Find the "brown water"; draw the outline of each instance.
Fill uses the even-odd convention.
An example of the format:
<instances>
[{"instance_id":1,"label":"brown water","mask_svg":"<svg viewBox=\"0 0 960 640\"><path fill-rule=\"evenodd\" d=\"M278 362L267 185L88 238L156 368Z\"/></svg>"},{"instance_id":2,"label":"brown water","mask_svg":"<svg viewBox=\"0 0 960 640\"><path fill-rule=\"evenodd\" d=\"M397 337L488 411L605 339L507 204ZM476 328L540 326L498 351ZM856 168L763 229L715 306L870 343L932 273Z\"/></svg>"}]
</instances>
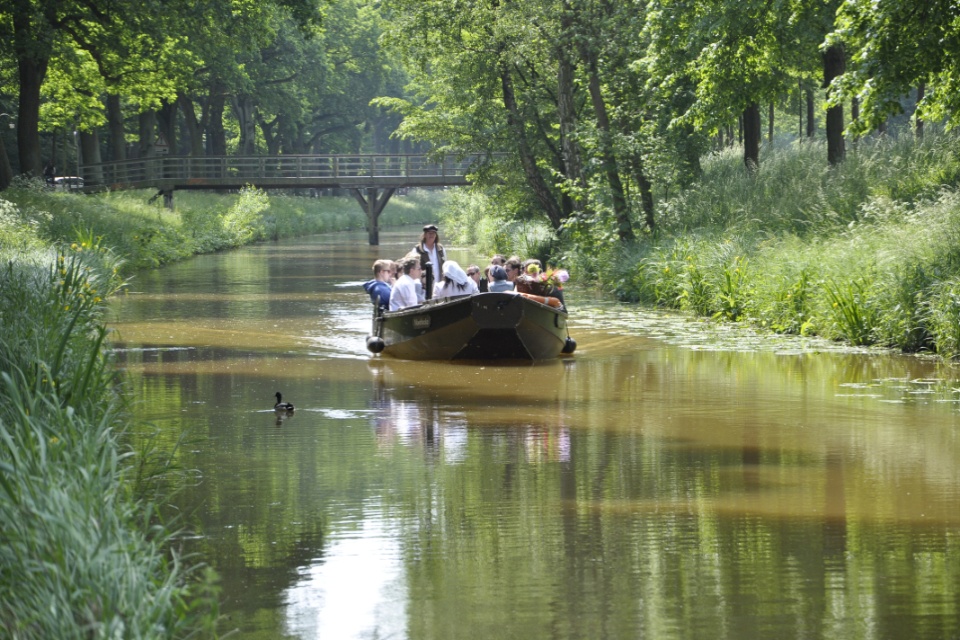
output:
<instances>
[{"instance_id":1,"label":"brown water","mask_svg":"<svg viewBox=\"0 0 960 640\"><path fill-rule=\"evenodd\" d=\"M381 247L367 247L364 232L307 238L213 255L137 276L129 295L118 301L115 344L147 418L167 447L185 437L176 462L193 473L177 504L196 513L196 538L190 542L222 575L222 629L242 638L518 638L649 638L659 640L705 638L960 638L960 383L956 369L911 357L848 352L814 341L773 339L629 306L575 287L567 292L577 353L571 358L524 366L402 362L372 357L363 348L371 309L361 285L376 257L400 257L417 233L383 232ZM272 408L276 390L297 407L294 415L278 423ZM453 249L452 257L469 263L470 252Z\"/></svg>"}]
</instances>

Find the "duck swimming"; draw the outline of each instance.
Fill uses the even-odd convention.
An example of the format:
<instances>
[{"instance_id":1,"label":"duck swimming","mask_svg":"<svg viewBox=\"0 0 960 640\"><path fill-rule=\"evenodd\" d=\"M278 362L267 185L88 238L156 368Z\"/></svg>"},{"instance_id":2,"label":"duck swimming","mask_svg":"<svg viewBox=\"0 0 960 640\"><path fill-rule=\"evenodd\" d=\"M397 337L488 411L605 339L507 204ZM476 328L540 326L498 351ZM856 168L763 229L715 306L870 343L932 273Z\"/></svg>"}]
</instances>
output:
<instances>
[{"instance_id":1,"label":"duck swimming","mask_svg":"<svg viewBox=\"0 0 960 640\"><path fill-rule=\"evenodd\" d=\"M274 410L280 412L285 412L290 413L294 412L294 405L290 403L286 402L282 402L282 396L279 391L275 394L277 401L274 407Z\"/></svg>"}]
</instances>

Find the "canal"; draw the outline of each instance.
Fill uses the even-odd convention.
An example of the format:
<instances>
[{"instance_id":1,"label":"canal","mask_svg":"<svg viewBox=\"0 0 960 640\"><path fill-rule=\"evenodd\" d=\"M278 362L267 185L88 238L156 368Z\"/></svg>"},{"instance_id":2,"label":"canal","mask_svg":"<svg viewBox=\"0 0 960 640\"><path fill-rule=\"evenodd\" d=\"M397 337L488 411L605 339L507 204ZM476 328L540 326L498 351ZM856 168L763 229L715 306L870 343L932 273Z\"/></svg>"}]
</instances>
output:
<instances>
[{"instance_id":1,"label":"canal","mask_svg":"<svg viewBox=\"0 0 960 640\"><path fill-rule=\"evenodd\" d=\"M845 349L814 340L773 338L622 304L573 282L567 292L571 334L580 345L574 356L536 364L403 362L370 356L363 345L370 323L370 301L361 287L375 258L399 258L416 241L417 230L383 232L380 247L367 246L365 232L308 237L215 254L136 275L129 292L114 302L113 345L136 398L137 438L174 451L182 489L174 499L191 531L185 548L208 561L221 576L221 630L240 638L557 639L960 638L960 375L953 367L913 357ZM280 420L272 409L278 390L297 410ZM482 258L451 246L448 255L466 265Z\"/></svg>"}]
</instances>

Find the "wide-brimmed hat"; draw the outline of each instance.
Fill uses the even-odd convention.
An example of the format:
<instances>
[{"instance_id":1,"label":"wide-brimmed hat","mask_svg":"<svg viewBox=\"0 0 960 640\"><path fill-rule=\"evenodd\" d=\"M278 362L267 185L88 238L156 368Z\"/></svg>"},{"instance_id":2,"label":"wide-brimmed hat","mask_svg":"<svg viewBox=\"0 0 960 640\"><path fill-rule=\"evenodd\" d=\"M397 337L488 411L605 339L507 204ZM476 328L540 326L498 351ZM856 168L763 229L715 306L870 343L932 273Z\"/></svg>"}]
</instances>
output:
<instances>
[{"instance_id":1,"label":"wide-brimmed hat","mask_svg":"<svg viewBox=\"0 0 960 640\"><path fill-rule=\"evenodd\" d=\"M424 232L429 231L438 231L438 226L435 224L431 224L424 225L423 230Z\"/></svg>"},{"instance_id":2,"label":"wide-brimmed hat","mask_svg":"<svg viewBox=\"0 0 960 640\"><path fill-rule=\"evenodd\" d=\"M460 285L466 284L468 280L468 276L458 263L452 260L448 260L443 263L442 270L443 277L446 277Z\"/></svg>"},{"instance_id":3,"label":"wide-brimmed hat","mask_svg":"<svg viewBox=\"0 0 960 640\"><path fill-rule=\"evenodd\" d=\"M494 265L490 270L490 275L492 279L496 281L503 280L507 280L507 275L505 269L499 265Z\"/></svg>"}]
</instances>

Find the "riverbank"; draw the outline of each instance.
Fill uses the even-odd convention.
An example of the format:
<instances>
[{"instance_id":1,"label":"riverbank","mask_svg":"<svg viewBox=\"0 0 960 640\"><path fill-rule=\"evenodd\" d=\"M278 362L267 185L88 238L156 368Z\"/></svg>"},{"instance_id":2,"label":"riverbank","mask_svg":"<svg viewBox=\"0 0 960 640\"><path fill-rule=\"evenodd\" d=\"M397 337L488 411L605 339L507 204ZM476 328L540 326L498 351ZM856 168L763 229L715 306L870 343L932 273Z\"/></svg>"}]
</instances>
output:
<instances>
[{"instance_id":1,"label":"riverbank","mask_svg":"<svg viewBox=\"0 0 960 640\"><path fill-rule=\"evenodd\" d=\"M931 352L950 360L960 355L960 197L960 159L956 134L929 131L921 141L909 134L859 141L839 167L826 165L824 145L808 142L765 150L757 172L746 172L738 150L729 150L704 159L702 179L672 196L660 194L657 205L658 230L627 246L616 241L612 216L602 211L568 226L560 241L543 223L497 220L488 213L497 209L494 204L470 195L457 208L474 218L459 225L484 252L506 252L537 256L570 269L574 278L594 280L623 300L684 310L706 318L747 323L773 332L823 337L858 345L876 345L911 352Z\"/></svg>"},{"instance_id":2,"label":"riverbank","mask_svg":"<svg viewBox=\"0 0 960 640\"><path fill-rule=\"evenodd\" d=\"M85 196L50 191L38 184L23 183L0 194L0 363L0 517L0 628L17 638L120 637L160 638L214 635L218 616L216 577L200 560L180 557L178 537L186 525L167 509L171 482L177 474L173 451L131 448L126 436L131 398L105 349L105 301L124 286L124 278L135 270L273 237L362 228L365 217L356 202L342 198L282 198L251 190L228 196L183 193L174 212L147 203L149 193L131 193ZM443 194L421 193L394 199L384 224L411 224L434 214Z\"/></svg>"},{"instance_id":3,"label":"riverbank","mask_svg":"<svg viewBox=\"0 0 960 640\"><path fill-rule=\"evenodd\" d=\"M165 209L160 201L150 202L152 191L132 191L87 195L53 191L38 181L21 181L0 193L0 199L10 203L0 214L0 247L45 246L89 236L98 238L124 259L124 271L128 273L140 268L155 267L196 255L271 239L365 228L365 213L352 197L298 197L266 193L259 189L247 188L238 193L221 194L199 191L177 192L174 210ZM446 196L444 191L411 190L409 194L391 198L380 219L382 227L433 221Z\"/></svg>"},{"instance_id":4,"label":"riverbank","mask_svg":"<svg viewBox=\"0 0 960 640\"><path fill-rule=\"evenodd\" d=\"M960 197L956 190L960 174L955 135L940 134L917 140L911 136L862 142L840 167L824 167L816 144L773 151L754 176L735 169L735 158L719 156L706 165L704 181L666 204L662 217L665 232L626 250L603 275L625 298L674 307L721 320L746 322L775 332L820 336L857 345L892 347L907 352L933 352L949 360L960 353L960 248Z\"/></svg>"}]
</instances>

